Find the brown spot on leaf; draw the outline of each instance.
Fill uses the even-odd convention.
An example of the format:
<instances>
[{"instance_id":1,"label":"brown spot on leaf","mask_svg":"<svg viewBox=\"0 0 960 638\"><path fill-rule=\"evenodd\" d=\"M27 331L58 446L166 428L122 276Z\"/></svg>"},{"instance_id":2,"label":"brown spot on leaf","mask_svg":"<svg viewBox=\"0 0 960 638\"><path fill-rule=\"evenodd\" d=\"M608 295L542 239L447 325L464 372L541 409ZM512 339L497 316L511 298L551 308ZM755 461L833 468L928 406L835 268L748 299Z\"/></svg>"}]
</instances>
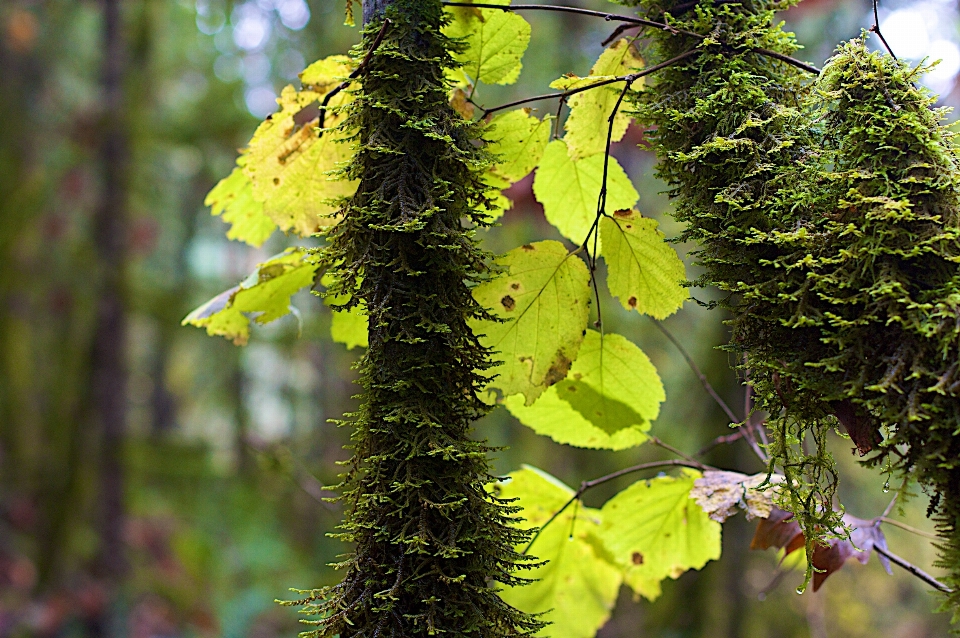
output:
<instances>
[{"instance_id":1,"label":"brown spot on leaf","mask_svg":"<svg viewBox=\"0 0 960 638\"><path fill-rule=\"evenodd\" d=\"M637 300L636 296L631 296L628 300L628 306L634 310L637 306Z\"/></svg>"},{"instance_id":2,"label":"brown spot on leaf","mask_svg":"<svg viewBox=\"0 0 960 638\"><path fill-rule=\"evenodd\" d=\"M644 558L642 553L636 551L631 554L631 562L635 565L642 565L644 562Z\"/></svg>"},{"instance_id":3,"label":"brown spot on leaf","mask_svg":"<svg viewBox=\"0 0 960 638\"><path fill-rule=\"evenodd\" d=\"M545 375L544 385L548 387L564 379L568 372L572 362L562 351L558 351L556 355L556 359Z\"/></svg>"},{"instance_id":4,"label":"brown spot on leaf","mask_svg":"<svg viewBox=\"0 0 960 638\"><path fill-rule=\"evenodd\" d=\"M512 311L516 306L515 301L510 295L506 295L501 299L501 303L505 310Z\"/></svg>"},{"instance_id":5,"label":"brown spot on leaf","mask_svg":"<svg viewBox=\"0 0 960 638\"><path fill-rule=\"evenodd\" d=\"M520 284L519 282L515 282L510 285L511 289L515 290L519 290L520 286Z\"/></svg>"},{"instance_id":6,"label":"brown spot on leaf","mask_svg":"<svg viewBox=\"0 0 960 638\"><path fill-rule=\"evenodd\" d=\"M273 180L272 179L274 185L278 185L280 184L280 180L278 177L274 177Z\"/></svg>"},{"instance_id":7,"label":"brown spot on leaf","mask_svg":"<svg viewBox=\"0 0 960 638\"><path fill-rule=\"evenodd\" d=\"M525 244L520 247L525 251L529 251L528 252L536 250L534 246L531 244Z\"/></svg>"},{"instance_id":8,"label":"brown spot on leaf","mask_svg":"<svg viewBox=\"0 0 960 638\"><path fill-rule=\"evenodd\" d=\"M614 212L614 216L622 218L630 217L632 215L632 211L629 209L622 209Z\"/></svg>"}]
</instances>

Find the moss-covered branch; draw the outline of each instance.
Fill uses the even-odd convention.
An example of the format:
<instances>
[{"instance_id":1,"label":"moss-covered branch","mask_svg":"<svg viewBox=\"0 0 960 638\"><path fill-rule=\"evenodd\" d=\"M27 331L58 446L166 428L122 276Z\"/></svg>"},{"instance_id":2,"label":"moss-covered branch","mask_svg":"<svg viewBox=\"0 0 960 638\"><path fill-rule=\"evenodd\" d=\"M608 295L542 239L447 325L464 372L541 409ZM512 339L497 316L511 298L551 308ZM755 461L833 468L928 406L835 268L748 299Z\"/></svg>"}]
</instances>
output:
<instances>
[{"instance_id":1,"label":"moss-covered branch","mask_svg":"<svg viewBox=\"0 0 960 638\"><path fill-rule=\"evenodd\" d=\"M444 70L456 65L450 55L455 45L439 33L444 18L439 0L400 0L365 5L365 51L388 18L382 41L368 62L345 125L354 133L358 150L348 173L361 181L356 193L344 206L342 222L332 231L326 257L339 282L333 293L349 293L353 303L363 303L369 316L369 349L359 364L363 403L350 422L354 427L354 457L347 467L342 498L348 509L341 537L357 545L342 564L343 582L308 597L306 612L317 614L315 636L408 637L437 634L484 637L522 636L537 631L541 623L503 603L496 593L496 583L517 584L516 570L528 560L514 551L528 536L511 525L516 508L493 497L485 488L491 481L484 445L469 438L471 422L489 409L478 397L485 380L478 373L490 367L489 356L468 326L468 321L486 315L471 296L471 287L487 275L487 256L478 246L469 227L483 225L484 186L479 177L489 160L475 142L480 130L449 108Z\"/></svg>"}]
</instances>

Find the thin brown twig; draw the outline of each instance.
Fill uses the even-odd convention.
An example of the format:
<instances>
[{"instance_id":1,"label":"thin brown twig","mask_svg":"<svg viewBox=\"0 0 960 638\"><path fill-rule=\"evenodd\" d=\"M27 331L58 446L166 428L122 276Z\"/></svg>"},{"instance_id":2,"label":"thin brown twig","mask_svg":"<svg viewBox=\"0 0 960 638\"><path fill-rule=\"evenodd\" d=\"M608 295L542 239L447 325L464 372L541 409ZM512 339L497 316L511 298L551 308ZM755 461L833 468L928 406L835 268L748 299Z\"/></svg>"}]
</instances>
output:
<instances>
[{"instance_id":1,"label":"thin brown twig","mask_svg":"<svg viewBox=\"0 0 960 638\"><path fill-rule=\"evenodd\" d=\"M666 443L657 437L649 434L649 439L651 443L668 451L688 461L699 469L704 470L710 469L709 467L699 462L693 457L684 453L678 449Z\"/></svg>"},{"instance_id":2,"label":"thin brown twig","mask_svg":"<svg viewBox=\"0 0 960 638\"><path fill-rule=\"evenodd\" d=\"M516 11L535 10L570 13L602 18L606 21L622 22L639 26L644 26L656 28L668 31L672 33L703 39L707 37L696 33L676 28L668 24L636 17L575 7L558 5L520 4L505 5L478 3L448 1L444 0L441 4L445 6L486 8L504 11Z\"/></svg>"},{"instance_id":3,"label":"thin brown twig","mask_svg":"<svg viewBox=\"0 0 960 638\"><path fill-rule=\"evenodd\" d=\"M715 469L697 462L693 462L683 459L671 459L644 463L622 469L607 475L588 481L583 481L578 489L564 504L561 508L554 513L537 530L521 554L527 554L534 543L543 531L561 515L570 505L579 500L586 491L592 488L629 474L651 469L666 467L690 467L696 469Z\"/></svg>"},{"instance_id":4,"label":"thin brown twig","mask_svg":"<svg viewBox=\"0 0 960 638\"><path fill-rule=\"evenodd\" d=\"M890 551L874 545L873 549L878 553L905 570L942 592L952 594L953 590L923 570Z\"/></svg>"},{"instance_id":5,"label":"thin brown twig","mask_svg":"<svg viewBox=\"0 0 960 638\"><path fill-rule=\"evenodd\" d=\"M702 456L716 447L723 444L729 444L737 441L744 437L745 430L742 427L732 434L718 436L709 443L696 452L694 456Z\"/></svg>"},{"instance_id":6,"label":"thin brown twig","mask_svg":"<svg viewBox=\"0 0 960 638\"><path fill-rule=\"evenodd\" d=\"M626 31L634 28L638 28L643 25L626 24L622 24L615 29L611 34L601 42L601 46L605 47L612 42Z\"/></svg>"},{"instance_id":7,"label":"thin brown twig","mask_svg":"<svg viewBox=\"0 0 960 638\"><path fill-rule=\"evenodd\" d=\"M697 53L697 49L693 49L659 64L644 69L635 73L598 81L585 86L558 93L544 94L518 100L484 110L483 118L491 113L527 103L549 99L566 98L578 93L614 83L625 82L632 84L635 80L665 68Z\"/></svg>"},{"instance_id":8,"label":"thin brown twig","mask_svg":"<svg viewBox=\"0 0 960 638\"><path fill-rule=\"evenodd\" d=\"M899 60L881 32L879 25L878 4L878 0L873 0L873 6L874 24L870 27L870 31L877 34L886 49L894 60Z\"/></svg>"},{"instance_id":9,"label":"thin brown twig","mask_svg":"<svg viewBox=\"0 0 960 638\"><path fill-rule=\"evenodd\" d=\"M705 375L684 347L668 329L658 320L651 317L650 319L656 326L679 351L688 365L700 381L703 387L725 413L731 423L740 423L743 421L736 416L732 410L713 388Z\"/></svg>"},{"instance_id":10,"label":"thin brown twig","mask_svg":"<svg viewBox=\"0 0 960 638\"><path fill-rule=\"evenodd\" d=\"M714 389L702 371L687 351L671 332L659 320L649 317L658 328L679 351L704 388L729 418L731 423L740 423L742 429L745 425L745 421L738 418L732 410ZM753 438L746 434L742 436L747 440L751 448L761 461L767 463L769 459Z\"/></svg>"},{"instance_id":11,"label":"thin brown twig","mask_svg":"<svg viewBox=\"0 0 960 638\"><path fill-rule=\"evenodd\" d=\"M392 22L388 19L385 19L380 29L366 54L361 62L348 77L349 78L326 94L320 106L318 126L319 132L317 137L322 137L326 111L330 100L336 95L345 89L358 77L365 71L374 53L378 48L382 42L388 26Z\"/></svg>"}]
</instances>

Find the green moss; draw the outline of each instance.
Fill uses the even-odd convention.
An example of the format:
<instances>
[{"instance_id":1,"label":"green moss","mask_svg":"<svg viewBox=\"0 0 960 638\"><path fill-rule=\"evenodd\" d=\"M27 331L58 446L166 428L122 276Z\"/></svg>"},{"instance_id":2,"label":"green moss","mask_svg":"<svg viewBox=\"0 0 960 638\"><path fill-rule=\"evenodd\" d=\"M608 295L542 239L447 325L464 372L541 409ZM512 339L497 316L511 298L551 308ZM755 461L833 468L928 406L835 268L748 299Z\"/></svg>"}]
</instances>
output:
<instances>
[{"instance_id":1,"label":"green moss","mask_svg":"<svg viewBox=\"0 0 960 638\"><path fill-rule=\"evenodd\" d=\"M391 21L354 97L345 126L353 130L358 151L347 173L361 182L354 197L344 204L344 220L332 231L325 257L339 283L333 293L346 293L365 306L369 317L369 349L359 364L362 404L352 416L354 456L347 466L341 500L348 508L340 537L356 546L340 567L346 572L340 585L314 592L302 602L307 613L318 615L312 636L408 637L437 634L484 637L523 636L537 631L543 624L505 604L496 594L496 583L518 584L517 569L531 563L513 550L529 536L512 526L517 509L489 494L488 448L470 438L470 423L489 409L477 397L485 381L478 373L490 367L489 354L468 327L468 321L487 315L471 296L471 286L487 276L487 259L468 227L486 224L481 211L486 191L480 177L489 160L476 143L479 127L462 119L448 105L443 69L456 66L450 55L454 45L440 34L443 15L439 1L401 0L367 23L362 53L370 46L385 17Z\"/></svg>"},{"instance_id":2,"label":"green moss","mask_svg":"<svg viewBox=\"0 0 960 638\"><path fill-rule=\"evenodd\" d=\"M960 162L953 134L941 125L945 111L933 108L935 100L916 85L921 72L880 53L870 53L861 39L843 45L828 64L818 84L820 107L815 115L825 123L822 177L830 194L820 202L820 228L815 240L806 239L808 257L782 264L803 273L805 284L790 300L818 330L827 355L805 361L806 370L796 379L812 392L849 402L854 438L862 452L874 448L867 463L915 479L930 493L942 542L940 565L950 571L946 581L956 591L960 586L960 298ZM959 610L960 594L951 594L947 606Z\"/></svg>"},{"instance_id":3,"label":"green moss","mask_svg":"<svg viewBox=\"0 0 960 638\"><path fill-rule=\"evenodd\" d=\"M657 129L651 136L660 157L657 174L670 185L677 219L688 224L682 239L697 241L696 258L704 273L694 284L717 287L727 295L717 304L731 311L732 350L747 355L760 409L770 412L771 456L780 463L787 478L780 505L795 513L808 538L808 555L821 531L839 528L840 513L832 508L837 482L835 463L829 453L818 444L816 454L804 455L799 441L808 436L821 443L834 422L830 405L822 397L794 386L790 372L793 363L820 346L818 331L786 313L779 294L797 284L795 274L779 268L778 260L796 249L780 237L780 230L812 227L814 212L806 205L813 192L796 188L809 180L809 163L817 154L817 135L801 106L810 83L797 68L750 50L760 47L791 56L798 47L774 20L774 12L791 6L791 2L748 2L715 6L704 5L672 18L673 3L650 1L640 3L649 18L663 17L678 29L708 36L707 41L659 30L653 36L647 60L656 64L696 48L702 53L656 74L636 107L640 118Z\"/></svg>"},{"instance_id":4,"label":"green moss","mask_svg":"<svg viewBox=\"0 0 960 638\"><path fill-rule=\"evenodd\" d=\"M871 467L917 480L931 495L942 543L940 565L949 570L948 585L960 591L960 206L960 161L952 134L941 125L944 112L933 108L934 99L915 86L919 73L885 55L870 53L860 39L842 46L813 86L790 67L745 50L752 45L791 55L795 47L773 22L772 11L783 4L746 3L698 9L671 21L678 28L711 36L706 42L665 32L655 35L651 63L661 62L698 45L702 54L659 74L636 106L642 118L658 128L653 136L661 160L659 174L670 185L678 219L688 223L684 238L699 241L697 257L705 272L696 284L715 286L728 294L719 304L732 312L730 349L747 357L760 408L770 413L771 463L781 465L787 478L780 505L795 513L807 536L807 551L827 532L842 533L834 499L838 477L825 443L829 429L843 425ZM651 17L670 12L663 3L641 3ZM960 610L960 594L950 594L944 607Z\"/></svg>"}]
</instances>

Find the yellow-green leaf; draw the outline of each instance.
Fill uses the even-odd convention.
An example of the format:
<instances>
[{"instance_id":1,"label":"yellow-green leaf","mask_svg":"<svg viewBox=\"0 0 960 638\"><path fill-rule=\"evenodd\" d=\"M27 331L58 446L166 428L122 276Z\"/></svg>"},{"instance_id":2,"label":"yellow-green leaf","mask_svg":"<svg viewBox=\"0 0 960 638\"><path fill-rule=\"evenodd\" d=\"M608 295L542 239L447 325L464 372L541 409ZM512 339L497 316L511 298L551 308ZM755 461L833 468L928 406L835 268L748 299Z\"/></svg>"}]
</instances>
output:
<instances>
[{"instance_id":1,"label":"yellow-green leaf","mask_svg":"<svg viewBox=\"0 0 960 638\"><path fill-rule=\"evenodd\" d=\"M524 586L506 588L500 593L505 602L529 613L544 613L542 619L553 623L537 634L554 638L592 638L608 619L614 606L622 578L622 570L610 561L597 535L602 519L601 511L581 506L569 508L542 531L529 552L549 563L520 575L537 580ZM529 466L525 466L495 488L501 498L517 498L525 528L543 525L573 494L573 490L545 472Z\"/></svg>"},{"instance_id":2,"label":"yellow-green leaf","mask_svg":"<svg viewBox=\"0 0 960 638\"><path fill-rule=\"evenodd\" d=\"M298 75L305 90L310 90L321 94L325 94L344 81L350 75L352 62L348 56L342 55L332 55L311 64Z\"/></svg>"},{"instance_id":3,"label":"yellow-green leaf","mask_svg":"<svg viewBox=\"0 0 960 638\"><path fill-rule=\"evenodd\" d=\"M570 158L564 140L555 140L548 145L535 175L533 190L537 199L543 206L547 220L559 230L562 235L579 245L584 241L596 218L598 198L602 182L604 155L596 155L575 161ZM606 208L608 212L632 208L637 203L639 196L626 174L614 158L609 157Z\"/></svg>"},{"instance_id":4,"label":"yellow-green leaf","mask_svg":"<svg viewBox=\"0 0 960 638\"><path fill-rule=\"evenodd\" d=\"M331 338L335 342L344 344L349 351L356 347L368 348L368 321L365 309L360 306L354 306L345 310L332 309L331 328ZM349 301L350 295L325 295L324 300L328 306L341 305ZM321 284L328 289L334 281L333 276L328 272L321 278Z\"/></svg>"},{"instance_id":5,"label":"yellow-green leaf","mask_svg":"<svg viewBox=\"0 0 960 638\"><path fill-rule=\"evenodd\" d=\"M511 84L518 79L522 65L521 59L529 43L531 28L525 19L513 12L494 9L460 8L453 11L454 20L443 30L449 37L463 39L466 48L454 57L463 64L463 71L474 80L488 84Z\"/></svg>"},{"instance_id":6,"label":"yellow-green leaf","mask_svg":"<svg viewBox=\"0 0 960 638\"><path fill-rule=\"evenodd\" d=\"M266 324L290 312L290 297L298 291L312 285L318 264L302 250L289 249L283 253L259 265L256 271L239 285L218 295L189 314L181 323L206 328L209 335L220 335L232 340L237 345L245 345L249 338L249 322L252 317L258 324Z\"/></svg>"},{"instance_id":7,"label":"yellow-green leaf","mask_svg":"<svg viewBox=\"0 0 960 638\"><path fill-rule=\"evenodd\" d=\"M498 158L491 170L513 183L522 179L534 169L540 161L549 141L552 116L547 116L542 120L532 115L530 109L517 109L496 117L490 123L489 133L484 138L488 140L487 149Z\"/></svg>"},{"instance_id":8,"label":"yellow-green leaf","mask_svg":"<svg viewBox=\"0 0 960 638\"><path fill-rule=\"evenodd\" d=\"M577 159L604 152L610 125L609 119L626 82L617 82L577 93L569 98L570 113L564 125L566 133L563 138L567 144L571 157ZM607 78L626 75L643 66L643 62L628 39L620 39L612 46L604 50L585 82L592 76ZM610 142L619 141L626 132L630 117L619 110L614 119ZM643 81L641 77L633 83L633 90L641 88Z\"/></svg>"},{"instance_id":9,"label":"yellow-green leaf","mask_svg":"<svg viewBox=\"0 0 960 638\"><path fill-rule=\"evenodd\" d=\"M338 130L329 130L340 122L344 116L334 111L350 97L350 92L341 92L331 100L324 122L325 129L321 138L317 130L319 110L318 104L325 94L308 88L299 92L287 85L278 100L281 109L259 125L249 144L244 172L252 181L254 198L263 203L265 213L284 231L291 230L302 236L310 235L335 224L336 201L353 193L358 182L343 179L334 172L352 157L353 149L349 143L341 143L344 133ZM309 85L331 88L338 83L333 75L324 76L322 72L348 75L349 69L344 56L337 56L332 62L328 59L322 66L312 65L304 73L305 78L312 81Z\"/></svg>"},{"instance_id":10,"label":"yellow-green leaf","mask_svg":"<svg viewBox=\"0 0 960 638\"><path fill-rule=\"evenodd\" d=\"M631 309L661 320L679 309L689 296L688 289L681 284L686 278L684 267L675 250L666 243L664 236L658 229L658 222L649 218L645 218L638 211L622 210L600 220L600 232L603 256L608 268L607 283L611 294L619 299L624 308Z\"/></svg>"},{"instance_id":11,"label":"yellow-green leaf","mask_svg":"<svg viewBox=\"0 0 960 638\"><path fill-rule=\"evenodd\" d=\"M676 578L689 569L700 569L710 560L719 558L721 550L721 525L710 518L690 496L699 472L684 469L680 477L660 477L636 482L610 499L601 509L604 518L601 531L602 540L617 562L627 570L626 582L639 586L638 594L649 597L659 590L651 584L668 577Z\"/></svg>"},{"instance_id":12,"label":"yellow-green leaf","mask_svg":"<svg viewBox=\"0 0 960 638\"><path fill-rule=\"evenodd\" d=\"M513 249L496 263L505 271L501 276L481 284L474 289L474 296L479 303L502 321L475 322L473 329L480 337L481 343L495 351L494 359L503 363L491 371L497 376L488 385L501 391L506 396L521 393L525 395L527 404L532 403L546 388L563 379L580 348L587 322L590 299L589 273L582 259L569 254L561 243L554 241L543 241Z\"/></svg>"},{"instance_id":13,"label":"yellow-green leaf","mask_svg":"<svg viewBox=\"0 0 960 638\"><path fill-rule=\"evenodd\" d=\"M588 330L577 357L564 380L558 383L532 405L525 406L514 396L505 400L508 409L523 423L561 443L590 448L623 449L645 442L651 421L656 418L665 395L662 383L654 367L647 357L635 344L618 334L602 335L594 330Z\"/></svg>"},{"instance_id":14,"label":"yellow-green leaf","mask_svg":"<svg viewBox=\"0 0 960 638\"><path fill-rule=\"evenodd\" d=\"M226 234L229 239L241 241L256 247L260 247L278 226L263 212L263 204L253 199L252 183L239 166L233 170L229 176L221 180L207 195L204 204L211 207L211 215L221 216L223 221L232 225Z\"/></svg>"},{"instance_id":15,"label":"yellow-green leaf","mask_svg":"<svg viewBox=\"0 0 960 638\"><path fill-rule=\"evenodd\" d=\"M519 421L539 434L549 437L556 442L582 448L620 450L636 446L646 441L648 437L644 427L633 426L622 428L612 433L605 431L594 425L574 409L571 404L559 398L557 385L549 387L532 405L526 406L523 395L516 395L504 398L503 404Z\"/></svg>"}]
</instances>

